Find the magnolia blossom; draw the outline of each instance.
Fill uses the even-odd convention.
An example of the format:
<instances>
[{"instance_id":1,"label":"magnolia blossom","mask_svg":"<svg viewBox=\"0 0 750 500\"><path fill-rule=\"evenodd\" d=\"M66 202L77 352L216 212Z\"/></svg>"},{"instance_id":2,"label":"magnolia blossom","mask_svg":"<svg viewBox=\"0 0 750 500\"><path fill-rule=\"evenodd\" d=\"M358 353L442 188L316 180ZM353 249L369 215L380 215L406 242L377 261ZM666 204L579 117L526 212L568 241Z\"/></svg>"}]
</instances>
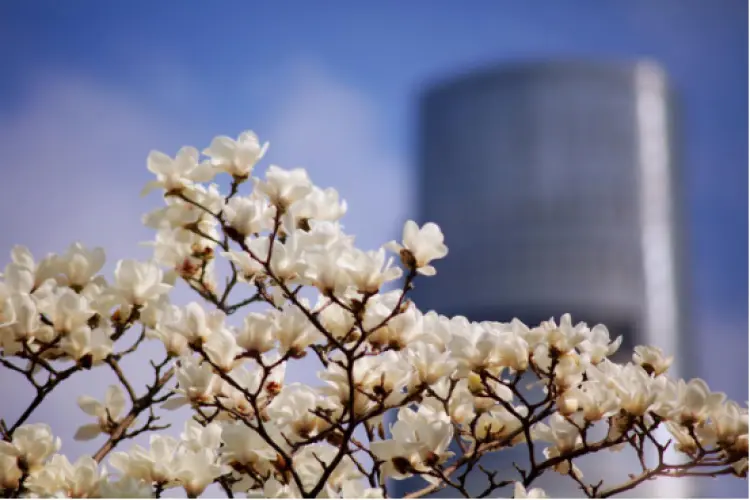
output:
<instances>
[{"instance_id":1,"label":"magnolia blossom","mask_svg":"<svg viewBox=\"0 0 750 500\"><path fill-rule=\"evenodd\" d=\"M65 276L65 283L69 286L81 289L92 280L95 276L103 267L105 260L105 251L101 248L87 249L80 243L74 243L68 250L58 261L58 263L61 274Z\"/></svg>"},{"instance_id":2,"label":"magnolia blossom","mask_svg":"<svg viewBox=\"0 0 750 500\"><path fill-rule=\"evenodd\" d=\"M307 317L299 308L292 306L287 306L276 315L276 321L273 327L275 336L279 343L279 351L282 355L289 352L297 354L301 354L312 344L317 340L321 338L321 334L317 329L314 324L311 324ZM301 304L306 308L310 307L308 302L303 299Z\"/></svg>"},{"instance_id":3,"label":"magnolia blossom","mask_svg":"<svg viewBox=\"0 0 750 500\"><path fill-rule=\"evenodd\" d=\"M433 385L441 379L453 373L456 367L456 361L452 359L450 351L440 352L436 346L422 342L417 342L410 345L406 353L407 358L416 372L418 381L427 385Z\"/></svg>"},{"instance_id":4,"label":"magnolia blossom","mask_svg":"<svg viewBox=\"0 0 750 500\"><path fill-rule=\"evenodd\" d=\"M157 175L157 180L149 182L141 194L146 194L155 188L163 188L167 193L180 192L189 187L195 182L207 182L216 174L210 164L202 164L198 162L199 152L193 147L184 147L179 151L174 159L158 151L152 151L148 157L148 170Z\"/></svg>"},{"instance_id":5,"label":"magnolia blossom","mask_svg":"<svg viewBox=\"0 0 750 500\"><path fill-rule=\"evenodd\" d=\"M684 381L666 375L673 359L654 346L637 346L630 363L618 364L609 359L621 347L622 338L602 325L575 324L568 313L533 326L520 322L478 321L421 310L410 298L411 289L436 272L433 264L449 252L437 224L405 222L402 240L369 251L358 248L342 219L349 207L334 188L315 187L306 170L270 166L263 176L255 173L267 147L249 130L236 139L220 135L201 153L187 146L174 157L152 151L147 166L156 178L145 187L164 189L163 205L141 219L154 232L152 261L119 260L111 280L103 275L104 250L75 243L60 255L50 254L37 262L25 247L15 247L0 279L0 362L32 385L32 404L0 420L0 490L6 496L49 497L143 497L206 494L211 484L232 496L283 498L382 498L387 492L385 481L418 475L436 492L443 481L474 481L469 472L485 455L513 447L524 452L543 442L546 447L516 483L513 477L498 478L497 486L513 486L515 498L546 498L544 491L527 486L547 468L582 480L577 458L597 449L654 446L669 465L650 464L645 450L638 450L645 475L717 474L745 476L748 468L748 411L699 379ZM80 408L95 420L81 425L73 438L85 441L103 435L106 440L94 457L84 455L73 462L58 452L62 443L45 424L33 424L36 406L68 376L99 376L101 369L117 379L100 401L85 395L78 398ZM178 407L190 414L181 433L160 434L162 416ZM301 358L320 367L317 375L288 384L287 366ZM181 281L205 301L173 306L169 294ZM228 195L212 180L223 173L232 178ZM658 444L657 426L672 435L670 444ZM134 361L147 368L134 381L129 378ZM398 416L387 434L383 422L389 412ZM672 462L666 448L680 453L681 462ZM399 253L401 265L386 254L388 249ZM406 273L406 282L383 290ZM148 446L126 442L148 437Z\"/></svg>"},{"instance_id":6,"label":"magnolia blossom","mask_svg":"<svg viewBox=\"0 0 750 500\"><path fill-rule=\"evenodd\" d=\"M51 427L46 424L29 424L19 427L13 434L12 442L0 441L0 455L6 455L16 457L22 459L28 469L32 471L37 469L54 453L59 450L62 443L60 439L53 436Z\"/></svg>"},{"instance_id":7,"label":"magnolia blossom","mask_svg":"<svg viewBox=\"0 0 750 500\"><path fill-rule=\"evenodd\" d=\"M251 173L254 166L265 154L268 148L268 142L261 145L256 134L251 131L245 131L235 140L225 136L219 136L214 139L209 147L203 150L203 154L210 157L210 164L217 169L227 173L238 179L246 179Z\"/></svg>"},{"instance_id":8,"label":"magnolia blossom","mask_svg":"<svg viewBox=\"0 0 750 500\"><path fill-rule=\"evenodd\" d=\"M273 469L272 462L277 458L277 453L261 435L239 422L228 422L222 426L221 438L224 445L221 455L223 462L231 466L240 466L247 467L260 474L265 474ZM276 428L272 427L271 434L276 437L280 437Z\"/></svg>"},{"instance_id":9,"label":"magnolia blossom","mask_svg":"<svg viewBox=\"0 0 750 500\"><path fill-rule=\"evenodd\" d=\"M515 482L514 489L514 494L513 498L523 499L530 498L549 498L543 489L539 488L532 488L527 491L523 484L519 482Z\"/></svg>"},{"instance_id":10,"label":"magnolia blossom","mask_svg":"<svg viewBox=\"0 0 750 500\"><path fill-rule=\"evenodd\" d=\"M98 463L90 456L82 456L73 464L63 455L55 455L41 470L31 476L27 484L29 490L40 496L54 496L61 495L73 498L94 498L100 496L100 486L107 476L106 468L100 468Z\"/></svg>"},{"instance_id":11,"label":"magnolia blossom","mask_svg":"<svg viewBox=\"0 0 750 500\"><path fill-rule=\"evenodd\" d=\"M188 403L197 404L211 402L214 396L220 388L221 379L215 374L211 366L207 363L201 363L197 358L186 356L181 358L178 366L176 370L176 376L178 385L177 392L182 395L171 399L165 403L165 407L172 409Z\"/></svg>"},{"instance_id":12,"label":"magnolia blossom","mask_svg":"<svg viewBox=\"0 0 750 500\"><path fill-rule=\"evenodd\" d=\"M405 407L399 410L398 419L391 429L392 439L371 443L371 450L380 459L385 461L383 468L384 474L398 479L408 477L417 472L428 472L433 467L439 465L454 454L447 450L453 436L453 428L448 415L436 409L420 405L419 410L415 412ZM431 476L422 476L429 481L434 482L435 478Z\"/></svg>"},{"instance_id":13,"label":"magnolia blossom","mask_svg":"<svg viewBox=\"0 0 750 500\"><path fill-rule=\"evenodd\" d=\"M110 385L107 390L103 404L89 396L80 396L77 401L80 408L87 414L96 417L98 422L94 424L88 424L83 426L78 429L74 437L77 440L88 440L93 439L103 432L108 433L116 424L120 418L126 406L126 401L125 396L120 386L114 385Z\"/></svg>"},{"instance_id":14,"label":"magnolia blossom","mask_svg":"<svg viewBox=\"0 0 750 500\"><path fill-rule=\"evenodd\" d=\"M420 229L416 222L410 220L404 225L402 246L393 241L387 245L390 249L400 254L402 261L411 270L415 270L424 276L433 276L436 272L435 268L428 264L433 260L445 257L449 251L443 242L444 238L440 229L435 223L427 223Z\"/></svg>"},{"instance_id":15,"label":"magnolia blossom","mask_svg":"<svg viewBox=\"0 0 750 500\"><path fill-rule=\"evenodd\" d=\"M154 493L151 484L133 478L128 476L125 476L114 482L102 481L99 486L99 493L102 498L154 498Z\"/></svg>"},{"instance_id":16,"label":"magnolia blossom","mask_svg":"<svg viewBox=\"0 0 750 500\"><path fill-rule=\"evenodd\" d=\"M147 301L155 299L169 291L172 287L163 282L163 271L153 262L139 262L132 260L122 260L117 263L115 271L115 284L112 291L127 304L138 306L144 305Z\"/></svg>"},{"instance_id":17,"label":"magnolia blossom","mask_svg":"<svg viewBox=\"0 0 750 500\"><path fill-rule=\"evenodd\" d=\"M227 221L228 225L246 237L272 228L272 223L273 211L269 205L267 200L259 197L234 197L224 208L224 215Z\"/></svg>"},{"instance_id":18,"label":"magnolia blossom","mask_svg":"<svg viewBox=\"0 0 750 500\"><path fill-rule=\"evenodd\" d=\"M265 181L255 180L258 191L267 196L271 203L283 211L293 203L304 198L312 189L312 185L306 171L302 169L285 170L275 165L271 165L267 171Z\"/></svg>"},{"instance_id":19,"label":"magnolia blossom","mask_svg":"<svg viewBox=\"0 0 750 500\"><path fill-rule=\"evenodd\" d=\"M652 373L657 376L666 372L673 362L673 356L665 356L660 348L653 346L636 346L634 349L633 362L642 366L648 373Z\"/></svg>"},{"instance_id":20,"label":"magnolia blossom","mask_svg":"<svg viewBox=\"0 0 750 500\"><path fill-rule=\"evenodd\" d=\"M178 471L178 465L176 461L176 453L180 444L177 439L167 436L161 436L152 434L149 439L150 447L146 449L138 445L134 445L129 452L114 452L110 455L109 462L113 467L129 477L151 483L155 482L167 485L175 484Z\"/></svg>"},{"instance_id":21,"label":"magnolia blossom","mask_svg":"<svg viewBox=\"0 0 750 500\"><path fill-rule=\"evenodd\" d=\"M18 245L12 248L11 257L12 263L20 267L29 271L33 276L32 290L36 289L49 279L53 279L59 274L61 269L59 256L51 254L44 258L37 264L34 259L32 253L24 246Z\"/></svg>"},{"instance_id":22,"label":"magnolia blossom","mask_svg":"<svg viewBox=\"0 0 750 500\"><path fill-rule=\"evenodd\" d=\"M544 423L537 424L532 431L532 437L538 440L550 443L554 445L547 449L554 450L554 453L549 453L549 456L556 456L574 450L582 444L580 432L580 426L557 413L552 416L549 421L549 425Z\"/></svg>"},{"instance_id":23,"label":"magnolia blossom","mask_svg":"<svg viewBox=\"0 0 750 500\"><path fill-rule=\"evenodd\" d=\"M268 406L267 411L268 415L279 429L289 438L294 441L304 441L330 428L327 419L335 419L340 410L331 398L312 388L301 384L292 384L284 387Z\"/></svg>"}]
</instances>

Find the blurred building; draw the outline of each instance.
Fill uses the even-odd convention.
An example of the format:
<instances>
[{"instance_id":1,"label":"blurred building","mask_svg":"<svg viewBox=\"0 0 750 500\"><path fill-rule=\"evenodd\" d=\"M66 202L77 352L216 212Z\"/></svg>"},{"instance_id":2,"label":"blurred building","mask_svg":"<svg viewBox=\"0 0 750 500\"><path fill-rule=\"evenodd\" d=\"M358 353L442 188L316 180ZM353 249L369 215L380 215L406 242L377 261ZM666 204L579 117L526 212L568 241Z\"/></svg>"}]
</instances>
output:
<instances>
[{"instance_id":1,"label":"blurred building","mask_svg":"<svg viewBox=\"0 0 750 500\"><path fill-rule=\"evenodd\" d=\"M673 99L663 71L649 62L610 64L575 62L552 62L504 66L460 77L427 90L420 105L418 208L419 222L436 221L444 231L450 254L437 265L438 275L414 290L415 303L424 311L433 309L444 315L463 315L474 321L509 321L515 316L530 325L570 312L575 322L605 323L613 336L625 335L622 351L627 358L635 344L653 343L685 360L687 317L682 248L678 185L673 128ZM602 453L583 463L592 472L588 479L626 480L626 472L638 472L637 462L622 463L621 454ZM629 494L649 496L692 496L686 481L658 481ZM553 485L552 496L580 496L573 481L552 472L540 480L538 486ZM525 454L525 449L501 453L484 465L514 474L510 463ZM421 479L393 483L396 496L425 484ZM462 496L449 489L439 496Z\"/></svg>"}]
</instances>

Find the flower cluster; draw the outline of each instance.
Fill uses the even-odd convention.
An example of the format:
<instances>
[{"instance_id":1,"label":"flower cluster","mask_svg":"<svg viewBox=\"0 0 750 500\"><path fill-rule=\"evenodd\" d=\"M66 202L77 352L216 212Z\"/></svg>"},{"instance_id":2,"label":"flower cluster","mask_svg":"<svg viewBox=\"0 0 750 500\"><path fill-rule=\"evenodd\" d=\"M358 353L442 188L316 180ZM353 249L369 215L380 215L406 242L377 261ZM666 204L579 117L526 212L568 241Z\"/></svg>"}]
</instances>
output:
<instances>
[{"instance_id":1,"label":"flower cluster","mask_svg":"<svg viewBox=\"0 0 750 500\"><path fill-rule=\"evenodd\" d=\"M518 498L546 497L532 482L549 470L571 477L588 497L608 496L658 476L701 474L746 476L748 465L748 411L698 380L677 380L667 375L672 359L653 346L637 346L629 363L619 365L610 359L622 342L601 325L574 324L569 314L531 327L519 321L483 322L420 311L407 297L416 280L436 274L435 262L449 254L438 225L406 222L401 242L390 242L377 249L360 250L340 222L348 207L335 190L315 187L305 170L270 166L262 177L253 175L267 148L252 131L236 138L218 137L202 152L187 146L173 158L155 151L148 156L148 168L156 177L143 191L161 189L166 205L143 216L144 224L156 230L152 261L118 261L111 282L100 275L105 252L75 244L63 255L50 255L37 263L27 249L17 246L0 282L0 363L28 379L38 397L13 425L0 420L0 488L7 496L142 497L181 487L189 497L201 496L212 483L229 494L272 497L387 497L389 479L424 478L423 495L450 485L464 494L485 496L503 488ZM72 375L94 369L111 369L119 383L108 388L103 401L81 395L78 406L91 418L79 428L74 439L91 440L103 435L107 441L98 451L71 464L47 425L26 423L44 396ZM576 461L580 456L629 446L636 450L644 469L627 483L605 489L601 483L586 483ZM141 389L133 387L119 363L149 341L164 346L165 359L151 362L155 380ZM527 448L531 466L504 480L478 466L481 457L518 446ZM183 407L194 413L179 438L160 433L159 414ZM319 363L317 378L307 383L284 383L289 364L308 356ZM173 306L168 293L181 280L204 301ZM118 445L143 433L150 433L149 447L134 445L126 452ZM222 287L216 260L224 257L231 269ZM475 492L470 485L477 474L486 474L487 490ZM232 315L251 304L266 306L231 322ZM655 431L662 426L674 437L670 443L660 443ZM215 178L229 175L229 194L223 194ZM683 462L666 462L667 449L681 452ZM649 446L658 457L657 465L646 465ZM383 419L389 411L397 417L387 429ZM608 429L605 436L594 439L594 427ZM534 442L547 444L538 457ZM401 278L398 289L384 290Z\"/></svg>"}]
</instances>

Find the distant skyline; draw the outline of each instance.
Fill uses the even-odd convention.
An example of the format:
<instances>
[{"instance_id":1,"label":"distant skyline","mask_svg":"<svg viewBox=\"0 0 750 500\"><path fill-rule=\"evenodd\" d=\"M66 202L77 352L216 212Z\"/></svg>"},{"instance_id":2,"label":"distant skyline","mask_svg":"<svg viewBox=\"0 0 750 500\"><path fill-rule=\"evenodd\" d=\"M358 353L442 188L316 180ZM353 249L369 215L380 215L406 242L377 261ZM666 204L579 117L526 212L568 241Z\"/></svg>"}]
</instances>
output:
<instances>
[{"instance_id":1,"label":"distant skyline","mask_svg":"<svg viewBox=\"0 0 750 500\"><path fill-rule=\"evenodd\" d=\"M679 97L684 119L679 129L693 275L694 314L703 355L700 374L741 402L747 400L748 300L748 240L747 1L731 0L433 1L362 3L340 2L184 2L6 1L0 2L0 134L2 195L0 207L0 266L8 262L12 245L27 243L37 255L62 251L74 240L107 248L109 270L117 258L150 255L136 243L153 237L140 223L141 214L159 205L158 197L138 198L139 189L150 179L144 162L150 148L173 154L184 144L206 147L215 134L236 135L250 127L272 145L264 165L305 166L316 184L336 187L349 202L350 212L343 222L365 249L395 238L405 219L415 216L416 98L426 84L480 67L508 61L577 58L597 60L651 58L666 69ZM721 484L718 490L741 495L743 490Z\"/></svg>"}]
</instances>

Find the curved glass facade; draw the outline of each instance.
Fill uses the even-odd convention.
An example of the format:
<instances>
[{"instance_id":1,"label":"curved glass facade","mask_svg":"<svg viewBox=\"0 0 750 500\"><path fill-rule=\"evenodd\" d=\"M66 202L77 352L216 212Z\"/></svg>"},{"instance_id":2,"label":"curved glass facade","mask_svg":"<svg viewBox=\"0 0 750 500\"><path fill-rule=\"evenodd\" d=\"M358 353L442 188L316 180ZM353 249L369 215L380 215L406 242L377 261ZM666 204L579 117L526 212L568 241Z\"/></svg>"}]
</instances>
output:
<instances>
[{"instance_id":1,"label":"curved glass facade","mask_svg":"<svg viewBox=\"0 0 750 500\"><path fill-rule=\"evenodd\" d=\"M672 97L662 70L648 62L618 64L556 62L513 65L474 73L431 88L422 97L419 122L419 222L435 221L442 227L451 253L437 264L438 275L414 291L414 300L422 311L433 310L446 315L462 314L473 320L509 321L515 316L531 325L569 311L575 322L605 323L613 336L625 335L624 352L641 343L652 343L683 358L688 354L683 348L688 324L680 254L679 211L672 127ZM591 479L625 480L627 472L637 472L636 466L625 467L620 454L600 454L581 464ZM691 496L688 482L658 481L634 493L646 496ZM542 477L539 486L554 484L553 496L579 496L575 483L567 477ZM512 453L495 454L484 466L512 471ZM426 484L420 479L397 482L390 488L397 497ZM447 490L443 495L460 496L459 492Z\"/></svg>"}]
</instances>

